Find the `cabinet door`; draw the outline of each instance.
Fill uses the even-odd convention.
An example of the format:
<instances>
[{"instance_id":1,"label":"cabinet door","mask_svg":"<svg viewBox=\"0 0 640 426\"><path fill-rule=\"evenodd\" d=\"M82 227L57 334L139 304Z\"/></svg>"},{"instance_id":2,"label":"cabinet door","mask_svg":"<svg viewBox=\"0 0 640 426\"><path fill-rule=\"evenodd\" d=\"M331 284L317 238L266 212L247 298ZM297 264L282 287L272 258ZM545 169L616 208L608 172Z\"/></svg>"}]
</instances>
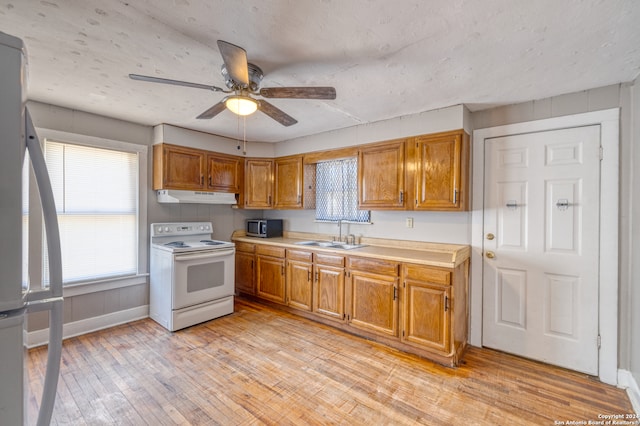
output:
<instances>
[{"instance_id":1,"label":"cabinet door","mask_svg":"<svg viewBox=\"0 0 640 426\"><path fill-rule=\"evenodd\" d=\"M468 150L468 144L463 141L464 134L459 132L432 137L427 136L416 138L416 152L415 159L416 163L415 186L415 209L428 210L463 210L467 209L468 190L467 186Z\"/></svg>"},{"instance_id":2,"label":"cabinet door","mask_svg":"<svg viewBox=\"0 0 640 426\"><path fill-rule=\"evenodd\" d=\"M450 297L451 287L406 278L404 286L404 327L402 341L406 343L434 349L448 354L450 350L450 326L451 316Z\"/></svg>"},{"instance_id":3,"label":"cabinet door","mask_svg":"<svg viewBox=\"0 0 640 426\"><path fill-rule=\"evenodd\" d=\"M207 155L207 168L208 174L207 185L207 189L213 191L236 193L240 193L241 189L240 187L242 175L242 162L241 158L214 154Z\"/></svg>"},{"instance_id":4,"label":"cabinet door","mask_svg":"<svg viewBox=\"0 0 640 426\"><path fill-rule=\"evenodd\" d=\"M204 151L173 145L163 144L154 146L154 189L202 190L205 188L205 159L206 155Z\"/></svg>"},{"instance_id":5,"label":"cabinet door","mask_svg":"<svg viewBox=\"0 0 640 426\"><path fill-rule=\"evenodd\" d=\"M397 277L386 276L357 271L350 271L351 285L351 296L350 311L348 315L348 321L351 326L386 335L398 336L398 300Z\"/></svg>"},{"instance_id":6,"label":"cabinet door","mask_svg":"<svg viewBox=\"0 0 640 426\"><path fill-rule=\"evenodd\" d=\"M305 262L289 260L287 263L287 271L286 275L287 287L287 297L288 305L300 309L308 311L312 311L312 264L309 262Z\"/></svg>"},{"instance_id":7,"label":"cabinet door","mask_svg":"<svg viewBox=\"0 0 640 426\"><path fill-rule=\"evenodd\" d=\"M302 156L278 158L274 163L275 169L275 199L274 208L279 209L295 209L302 208L303 167Z\"/></svg>"},{"instance_id":8,"label":"cabinet door","mask_svg":"<svg viewBox=\"0 0 640 426\"><path fill-rule=\"evenodd\" d=\"M256 260L257 268L256 272L257 276L257 295L269 300L280 303L285 303L285 259L267 256L257 255Z\"/></svg>"},{"instance_id":9,"label":"cabinet door","mask_svg":"<svg viewBox=\"0 0 640 426\"><path fill-rule=\"evenodd\" d=\"M250 208L272 208L273 178L273 160L257 159L247 159L245 163L245 207Z\"/></svg>"},{"instance_id":10,"label":"cabinet door","mask_svg":"<svg viewBox=\"0 0 640 426\"><path fill-rule=\"evenodd\" d=\"M344 309L344 286L345 282L344 275L344 268L315 264L315 273L314 288L313 311L317 313L333 319L343 321L345 316Z\"/></svg>"},{"instance_id":11,"label":"cabinet door","mask_svg":"<svg viewBox=\"0 0 640 426\"><path fill-rule=\"evenodd\" d=\"M404 140L362 148L359 152L358 159L358 185L359 207L363 209L403 209L405 205L405 183L404 160L405 147Z\"/></svg>"},{"instance_id":12,"label":"cabinet door","mask_svg":"<svg viewBox=\"0 0 640 426\"><path fill-rule=\"evenodd\" d=\"M255 259L255 255L252 253L241 252L237 251L235 257L235 283L236 293L242 292L251 294L255 294L255 271L254 267Z\"/></svg>"}]
</instances>

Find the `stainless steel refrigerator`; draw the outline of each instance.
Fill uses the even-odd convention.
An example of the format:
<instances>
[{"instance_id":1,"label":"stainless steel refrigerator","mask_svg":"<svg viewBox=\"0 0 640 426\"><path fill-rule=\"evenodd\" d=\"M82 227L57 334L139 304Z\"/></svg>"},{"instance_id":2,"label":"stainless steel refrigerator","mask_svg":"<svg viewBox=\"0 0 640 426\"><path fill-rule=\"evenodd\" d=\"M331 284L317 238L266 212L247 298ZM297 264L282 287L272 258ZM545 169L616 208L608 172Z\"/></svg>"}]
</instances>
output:
<instances>
[{"instance_id":1,"label":"stainless steel refrigerator","mask_svg":"<svg viewBox=\"0 0 640 426\"><path fill-rule=\"evenodd\" d=\"M62 270L58 226L53 195L42 151L28 111L25 106L26 96L25 92L27 59L23 42L19 39L0 32L0 425L19 425L27 423L27 410L26 329L25 325L28 312L49 311L49 343L43 395L37 396L41 401L37 425L49 425L56 394L59 372L62 341ZM23 169L25 161L29 161L36 182L28 183L33 187L37 187L41 203L46 235L49 263L49 287L30 289L28 275L23 273L23 229L29 214L23 206Z\"/></svg>"}]
</instances>

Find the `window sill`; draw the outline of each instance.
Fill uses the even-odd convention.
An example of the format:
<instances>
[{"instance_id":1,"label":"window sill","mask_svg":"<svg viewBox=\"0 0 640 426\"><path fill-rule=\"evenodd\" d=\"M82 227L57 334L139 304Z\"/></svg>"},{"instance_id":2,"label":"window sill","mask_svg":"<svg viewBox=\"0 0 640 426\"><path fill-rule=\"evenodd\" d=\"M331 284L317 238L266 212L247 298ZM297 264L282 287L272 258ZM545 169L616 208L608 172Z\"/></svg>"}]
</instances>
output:
<instances>
[{"instance_id":1,"label":"window sill","mask_svg":"<svg viewBox=\"0 0 640 426\"><path fill-rule=\"evenodd\" d=\"M63 297L72 297L92 293L106 291L120 288L133 286L148 283L148 274L139 274L135 275L91 281L70 284L63 286Z\"/></svg>"}]
</instances>

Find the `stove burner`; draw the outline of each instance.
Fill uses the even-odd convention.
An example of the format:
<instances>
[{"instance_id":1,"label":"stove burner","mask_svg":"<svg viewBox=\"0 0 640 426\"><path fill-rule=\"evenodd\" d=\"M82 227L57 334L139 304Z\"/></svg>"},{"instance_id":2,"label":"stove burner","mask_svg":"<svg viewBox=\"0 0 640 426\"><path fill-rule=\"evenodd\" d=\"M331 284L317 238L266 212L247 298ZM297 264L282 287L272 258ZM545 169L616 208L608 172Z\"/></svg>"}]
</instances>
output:
<instances>
[{"instance_id":1,"label":"stove burner","mask_svg":"<svg viewBox=\"0 0 640 426\"><path fill-rule=\"evenodd\" d=\"M176 241L174 242L170 242L165 244L166 246L180 248L184 248L191 247L182 241Z\"/></svg>"},{"instance_id":2,"label":"stove burner","mask_svg":"<svg viewBox=\"0 0 640 426\"><path fill-rule=\"evenodd\" d=\"M200 242L205 244L206 245L219 245L224 244L223 242L211 240L200 240Z\"/></svg>"}]
</instances>

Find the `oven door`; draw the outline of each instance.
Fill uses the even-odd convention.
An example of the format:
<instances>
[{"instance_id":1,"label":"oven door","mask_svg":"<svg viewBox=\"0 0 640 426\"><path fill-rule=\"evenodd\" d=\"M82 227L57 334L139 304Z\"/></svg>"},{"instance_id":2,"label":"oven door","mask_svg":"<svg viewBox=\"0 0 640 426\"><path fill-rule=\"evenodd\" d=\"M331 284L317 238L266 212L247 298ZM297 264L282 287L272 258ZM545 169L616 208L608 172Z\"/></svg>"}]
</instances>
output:
<instances>
[{"instance_id":1,"label":"oven door","mask_svg":"<svg viewBox=\"0 0 640 426\"><path fill-rule=\"evenodd\" d=\"M234 289L234 275L235 247L231 249L204 251L178 254L174 255L174 285L172 299L172 309L179 309L233 295Z\"/></svg>"}]
</instances>

